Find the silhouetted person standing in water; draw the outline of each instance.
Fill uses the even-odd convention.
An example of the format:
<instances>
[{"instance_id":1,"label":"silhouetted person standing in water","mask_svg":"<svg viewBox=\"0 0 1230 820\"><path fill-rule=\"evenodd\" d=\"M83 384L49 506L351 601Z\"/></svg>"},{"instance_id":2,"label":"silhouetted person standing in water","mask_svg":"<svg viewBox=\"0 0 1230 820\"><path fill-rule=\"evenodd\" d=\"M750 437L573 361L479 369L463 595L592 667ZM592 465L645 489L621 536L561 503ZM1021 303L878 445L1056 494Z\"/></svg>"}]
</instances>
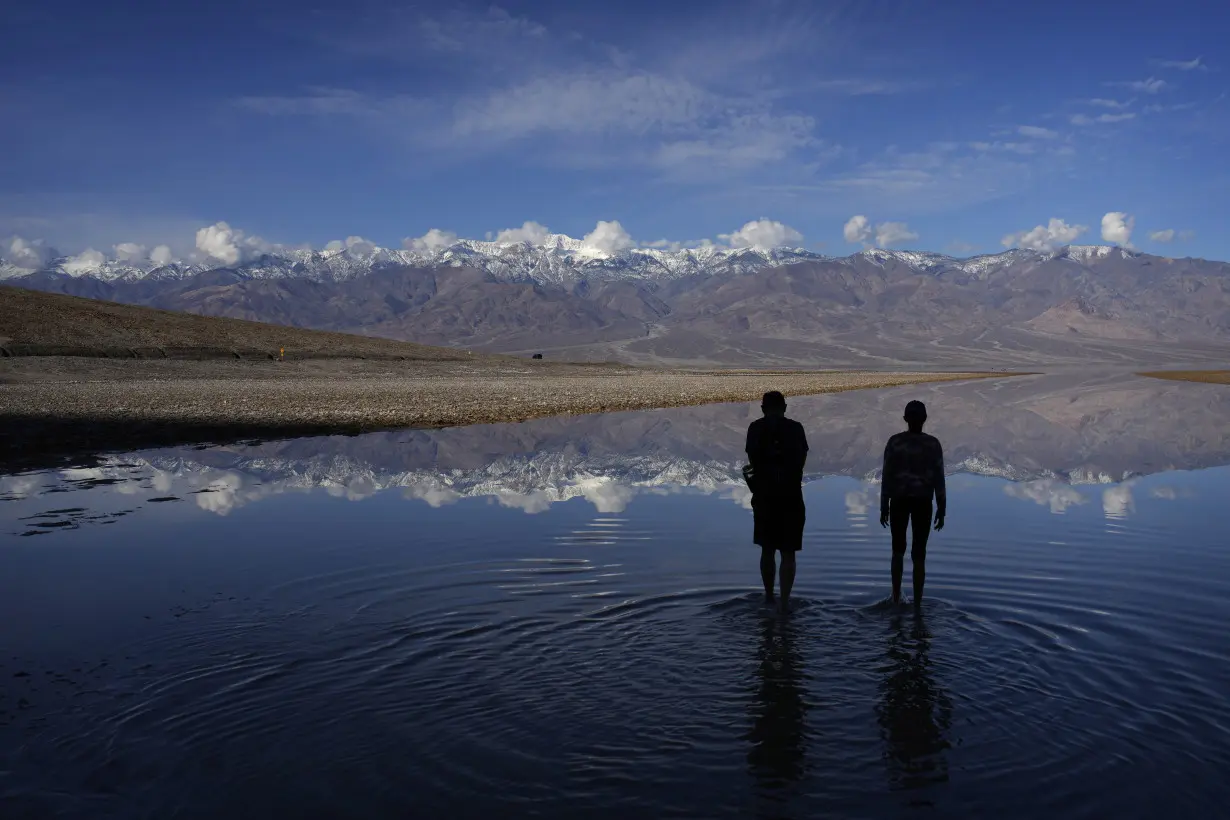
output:
<instances>
[{"instance_id":1,"label":"silhouetted person standing in water","mask_svg":"<svg viewBox=\"0 0 1230 820\"><path fill-rule=\"evenodd\" d=\"M761 408L765 416L749 425L745 447L750 463L750 470L745 467L745 475L753 494L754 542L762 548L760 567L767 601L774 601L775 551L781 551L780 587L782 609L787 607L796 572L795 553L801 549L805 512L801 483L808 447L802 424L785 417L786 404L784 396L778 390L764 393Z\"/></svg>"},{"instance_id":2,"label":"silhouetted person standing in water","mask_svg":"<svg viewBox=\"0 0 1230 820\"><path fill-rule=\"evenodd\" d=\"M927 418L925 405L919 401L910 401L905 408L904 418L909 429L890 438L884 452L880 523L887 528L891 524L892 548L892 601L900 603L904 558L907 541L907 528L912 530L913 541L911 550L915 610L921 609L925 579L926 548L931 525L932 503L935 499L935 527L936 531L943 529L946 512L946 491L942 448L938 439L921 431Z\"/></svg>"}]
</instances>

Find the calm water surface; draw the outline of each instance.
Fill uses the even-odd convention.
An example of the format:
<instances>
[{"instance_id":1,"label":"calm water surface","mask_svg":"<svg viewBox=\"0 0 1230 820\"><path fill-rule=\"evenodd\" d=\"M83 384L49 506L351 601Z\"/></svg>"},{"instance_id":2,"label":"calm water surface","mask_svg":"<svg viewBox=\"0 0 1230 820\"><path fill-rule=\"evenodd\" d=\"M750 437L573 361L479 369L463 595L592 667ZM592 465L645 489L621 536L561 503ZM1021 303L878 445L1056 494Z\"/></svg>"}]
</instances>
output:
<instances>
[{"instance_id":1,"label":"calm water surface","mask_svg":"<svg viewBox=\"0 0 1230 820\"><path fill-rule=\"evenodd\" d=\"M813 450L807 485L808 523L792 614L784 619L762 605L746 493L736 479L749 407L723 406L423 432L128 454L87 468L0 476L0 817L860 817L1219 816L1230 794L1223 777L1230 764L1230 565L1223 519L1230 478L1230 390L1119 378L1056 378L794 399L790 414L806 423ZM923 617L888 605L889 539L876 520L878 450L908 397L927 400L951 470L948 527L932 537Z\"/></svg>"}]
</instances>

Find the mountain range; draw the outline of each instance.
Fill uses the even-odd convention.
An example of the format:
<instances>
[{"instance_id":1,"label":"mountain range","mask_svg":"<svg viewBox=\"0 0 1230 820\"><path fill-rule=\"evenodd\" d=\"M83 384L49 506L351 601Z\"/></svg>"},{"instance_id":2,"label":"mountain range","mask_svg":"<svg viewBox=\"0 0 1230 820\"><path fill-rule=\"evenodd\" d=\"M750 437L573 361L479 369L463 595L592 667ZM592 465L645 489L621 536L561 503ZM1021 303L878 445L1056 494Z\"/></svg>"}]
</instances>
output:
<instances>
[{"instance_id":1,"label":"mountain range","mask_svg":"<svg viewBox=\"0 0 1230 820\"><path fill-rule=\"evenodd\" d=\"M922 252L870 249L845 257L827 257L804 249L707 247L602 251L570 237L552 234L542 244L459 241L408 249L385 249L363 242L326 250L277 250L245 259L180 262L58 259L39 269L0 265L0 284L183 311L501 352L547 352L554 357L642 362L894 366L902 364L999 364L1017 366L1043 362L1190 362L1222 359L1230 348L1230 263L1160 257L1110 246L1070 246L960 258Z\"/></svg>"}]
</instances>

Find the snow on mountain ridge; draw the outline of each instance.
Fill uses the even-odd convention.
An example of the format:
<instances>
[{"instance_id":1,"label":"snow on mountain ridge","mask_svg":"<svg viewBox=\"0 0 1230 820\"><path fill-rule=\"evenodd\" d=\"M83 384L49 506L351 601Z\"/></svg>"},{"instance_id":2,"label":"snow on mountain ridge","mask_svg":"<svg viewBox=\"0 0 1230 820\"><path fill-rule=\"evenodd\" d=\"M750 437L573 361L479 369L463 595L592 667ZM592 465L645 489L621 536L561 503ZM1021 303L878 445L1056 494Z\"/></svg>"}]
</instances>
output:
<instances>
[{"instance_id":1,"label":"snow on mountain ridge","mask_svg":"<svg viewBox=\"0 0 1230 820\"><path fill-rule=\"evenodd\" d=\"M893 260L921 272L940 273L952 269L979 276L1022 259L1066 258L1082 263L1107 257L1117 250L1127 256L1133 252L1110 246L1069 246L1053 252L1014 249L1001 253L960 259L936 253L873 248L839 259L800 248L729 247L713 244L669 250L641 247L610 252L564 234L549 234L541 244L460 239L438 247L397 249L383 248L366 243L323 249L275 249L231 266L213 258L157 263L150 260L128 261L109 259L87 265L78 257L60 257L42 269L75 277L91 277L104 281L179 280L212 270L232 270L247 279L300 278L320 282L348 281L382 269L404 267L479 269L501 280L564 284L585 279L628 280L667 280L702 275L750 274L762 269L801 262L866 261L881 267ZM38 271L7 262L0 265L0 279L18 278Z\"/></svg>"}]
</instances>

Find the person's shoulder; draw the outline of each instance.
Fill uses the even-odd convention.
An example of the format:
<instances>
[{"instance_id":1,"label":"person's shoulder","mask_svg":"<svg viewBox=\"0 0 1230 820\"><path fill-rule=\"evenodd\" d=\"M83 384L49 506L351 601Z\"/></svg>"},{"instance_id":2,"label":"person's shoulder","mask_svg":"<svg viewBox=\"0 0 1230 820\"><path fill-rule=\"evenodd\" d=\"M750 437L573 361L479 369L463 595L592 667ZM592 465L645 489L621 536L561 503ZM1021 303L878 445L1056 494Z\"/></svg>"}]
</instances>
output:
<instances>
[{"instance_id":1,"label":"person's shoulder","mask_svg":"<svg viewBox=\"0 0 1230 820\"><path fill-rule=\"evenodd\" d=\"M790 428L791 429L799 433L803 433L804 431L803 425L798 421L794 419L785 419L785 420Z\"/></svg>"},{"instance_id":2,"label":"person's shoulder","mask_svg":"<svg viewBox=\"0 0 1230 820\"><path fill-rule=\"evenodd\" d=\"M887 446L891 447L899 445L908 434L905 432L899 432L890 436L887 442Z\"/></svg>"},{"instance_id":3,"label":"person's shoulder","mask_svg":"<svg viewBox=\"0 0 1230 820\"><path fill-rule=\"evenodd\" d=\"M924 440L928 445L933 446L937 448L941 446L939 439L933 435L924 433Z\"/></svg>"},{"instance_id":4,"label":"person's shoulder","mask_svg":"<svg viewBox=\"0 0 1230 820\"><path fill-rule=\"evenodd\" d=\"M749 424L748 428L749 432L760 429L763 425L765 420L763 417L754 420Z\"/></svg>"}]
</instances>

